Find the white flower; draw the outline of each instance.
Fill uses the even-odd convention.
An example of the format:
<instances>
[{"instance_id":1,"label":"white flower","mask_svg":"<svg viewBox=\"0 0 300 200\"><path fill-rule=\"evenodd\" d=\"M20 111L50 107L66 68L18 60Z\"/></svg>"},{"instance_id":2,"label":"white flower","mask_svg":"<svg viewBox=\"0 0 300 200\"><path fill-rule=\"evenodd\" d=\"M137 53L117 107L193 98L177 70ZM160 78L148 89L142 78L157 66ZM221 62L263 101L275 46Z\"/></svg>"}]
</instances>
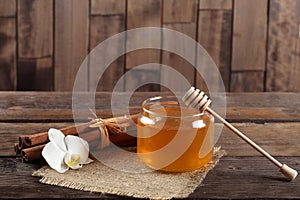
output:
<instances>
[{"instance_id":1,"label":"white flower","mask_svg":"<svg viewBox=\"0 0 300 200\"><path fill-rule=\"evenodd\" d=\"M42 155L45 159L51 168L55 169L58 173L63 173L70 168L75 169L81 168L83 164L87 164L94 161L88 158L89 152L89 146L87 142L81 138L77 137L78 136L69 135L65 137L63 133L59 130L51 128L48 132L48 135L50 142L46 144L42 152Z\"/></svg>"}]
</instances>

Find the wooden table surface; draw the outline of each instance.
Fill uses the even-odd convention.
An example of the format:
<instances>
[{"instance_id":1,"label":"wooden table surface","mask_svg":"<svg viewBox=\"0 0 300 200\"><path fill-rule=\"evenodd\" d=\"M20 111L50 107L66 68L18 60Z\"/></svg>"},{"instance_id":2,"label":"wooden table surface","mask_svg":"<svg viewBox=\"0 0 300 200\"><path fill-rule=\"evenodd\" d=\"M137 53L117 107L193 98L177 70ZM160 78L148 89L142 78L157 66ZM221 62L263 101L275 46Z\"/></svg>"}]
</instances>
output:
<instances>
[{"instance_id":1,"label":"wooden table surface","mask_svg":"<svg viewBox=\"0 0 300 200\"><path fill-rule=\"evenodd\" d=\"M30 134L48 130L51 127L60 128L72 125L72 94L67 92L0 92L0 135L1 139L0 150L0 199L21 198L61 198L65 199L76 198L121 198L114 195L109 195L79 191L55 186L44 185L38 182L39 178L31 176L32 172L45 164L41 161L30 163L22 163L19 157L15 156L13 145L17 140L18 136L24 134ZM227 98L227 119L279 160L300 171L300 93L228 93ZM202 185L198 187L190 197L207 199L230 198L240 199L259 198L269 199L280 198L300 198L300 176L291 182L286 182L276 167L229 131L225 127L218 143L227 151L227 156L223 157L217 166L207 176ZM110 93L97 93L96 98L97 113L104 118L110 116ZM131 106L139 106L142 100L148 97L158 95L162 93L135 93L131 100Z\"/></svg>"}]
</instances>

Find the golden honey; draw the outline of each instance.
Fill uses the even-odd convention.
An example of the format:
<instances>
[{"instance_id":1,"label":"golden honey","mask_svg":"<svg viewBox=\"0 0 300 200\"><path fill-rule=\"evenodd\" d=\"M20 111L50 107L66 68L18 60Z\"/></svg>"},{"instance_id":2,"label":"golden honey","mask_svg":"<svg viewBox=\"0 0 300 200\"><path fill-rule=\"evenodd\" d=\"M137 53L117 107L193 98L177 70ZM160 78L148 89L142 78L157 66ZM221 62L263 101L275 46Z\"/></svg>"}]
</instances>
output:
<instances>
[{"instance_id":1,"label":"golden honey","mask_svg":"<svg viewBox=\"0 0 300 200\"><path fill-rule=\"evenodd\" d=\"M172 97L157 97L146 100L143 104L143 112L139 118L138 123L137 138L137 149L140 159L150 167L158 170L179 172L184 171L191 171L199 168L211 161L213 153L214 137L214 128L213 117L207 113L199 113L199 111L185 107Z\"/></svg>"}]
</instances>

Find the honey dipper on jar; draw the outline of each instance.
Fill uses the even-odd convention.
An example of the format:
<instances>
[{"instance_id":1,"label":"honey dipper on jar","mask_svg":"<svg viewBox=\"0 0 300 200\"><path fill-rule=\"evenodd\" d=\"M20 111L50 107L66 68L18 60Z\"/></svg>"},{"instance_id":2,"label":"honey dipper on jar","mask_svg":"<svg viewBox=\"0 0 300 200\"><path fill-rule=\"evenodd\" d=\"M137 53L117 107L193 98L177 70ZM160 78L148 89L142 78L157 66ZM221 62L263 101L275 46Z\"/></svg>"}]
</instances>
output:
<instances>
[{"instance_id":1,"label":"honey dipper on jar","mask_svg":"<svg viewBox=\"0 0 300 200\"><path fill-rule=\"evenodd\" d=\"M251 146L268 159L279 168L281 173L290 181L294 180L298 174L296 170L293 169L287 165L282 163L277 160L267 152L258 145L255 143L240 131L224 119L209 107L211 103L211 101L206 94L198 89L195 89L195 87L191 87L185 94L182 98L183 101L187 106L198 109L202 112L206 111L213 115L213 116L219 120L228 128L247 143Z\"/></svg>"}]
</instances>

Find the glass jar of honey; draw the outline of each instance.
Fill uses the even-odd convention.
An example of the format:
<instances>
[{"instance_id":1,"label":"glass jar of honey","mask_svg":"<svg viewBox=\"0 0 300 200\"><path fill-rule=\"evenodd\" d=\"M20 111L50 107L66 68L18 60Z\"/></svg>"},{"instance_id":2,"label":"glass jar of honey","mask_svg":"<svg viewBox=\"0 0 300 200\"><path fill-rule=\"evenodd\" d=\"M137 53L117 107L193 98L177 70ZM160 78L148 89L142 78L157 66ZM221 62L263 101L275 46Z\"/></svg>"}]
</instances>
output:
<instances>
[{"instance_id":1,"label":"glass jar of honey","mask_svg":"<svg viewBox=\"0 0 300 200\"><path fill-rule=\"evenodd\" d=\"M152 168L157 170L178 172L191 171L199 168L211 161L213 155L214 137L214 120L213 116L206 112L202 113L199 111L191 108L187 108L182 101L174 96L168 97L155 97L145 100L142 104L142 108L143 110L138 120L137 137L137 152L140 159L147 165Z\"/></svg>"}]
</instances>

